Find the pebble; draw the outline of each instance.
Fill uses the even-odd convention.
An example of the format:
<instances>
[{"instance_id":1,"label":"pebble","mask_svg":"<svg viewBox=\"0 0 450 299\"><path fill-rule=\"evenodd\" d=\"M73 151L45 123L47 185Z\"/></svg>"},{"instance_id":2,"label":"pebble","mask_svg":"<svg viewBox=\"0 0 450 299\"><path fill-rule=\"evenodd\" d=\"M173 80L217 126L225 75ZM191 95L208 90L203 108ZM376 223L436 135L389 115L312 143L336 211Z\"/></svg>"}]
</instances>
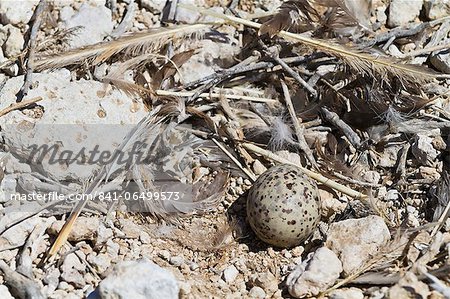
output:
<instances>
[{"instance_id":1,"label":"pebble","mask_svg":"<svg viewBox=\"0 0 450 299\"><path fill-rule=\"evenodd\" d=\"M423 0L411 0L407 1L403 0L392 0L389 6L388 25L391 27L403 26L408 24L410 22L414 21L419 15L422 8Z\"/></svg>"},{"instance_id":2,"label":"pebble","mask_svg":"<svg viewBox=\"0 0 450 299\"><path fill-rule=\"evenodd\" d=\"M110 257L106 254L105 253L101 253L97 254L93 253L88 255L87 260L96 270L100 275L106 271L111 265L111 261Z\"/></svg>"},{"instance_id":3,"label":"pebble","mask_svg":"<svg viewBox=\"0 0 450 299\"><path fill-rule=\"evenodd\" d=\"M136 261L126 261L118 263L112 270L112 271L105 279L101 281L96 291L99 299L122 298L132 298L136 299L157 298L178 299L180 288L177 281L172 273L145 259Z\"/></svg>"},{"instance_id":4,"label":"pebble","mask_svg":"<svg viewBox=\"0 0 450 299\"><path fill-rule=\"evenodd\" d=\"M123 218L119 220L119 222L121 231L124 233L125 238L134 239L140 238L139 237L142 231L142 229L131 220L129 219L123 219Z\"/></svg>"},{"instance_id":5,"label":"pebble","mask_svg":"<svg viewBox=\"0 0 450 299\"><path fill-rule=\"evenodd\" d=\"M276 277L269 271L265 272L251 275L249 280L250 284L250 285L259 287L263 289L264 291L270 295L274 293L278 290L278 281Z\"/></svg>"},{"instance_id":6,"label":"pebble","mask_svg":"<svg viewBox=\"0 0 450 299\"><path fill-rule=\"evenodd\" d=\"M166 250L161 250L158 255L158 256L167 261L171 260L170 259L170 255L171 256L170 252Z\"/></svg>"},{"instance_id":7,"label":"pebble","mask_svg":"<svg viewBox=\"0 0 450 299\"><path fill-rule=\"evenodd\" d=\"M447 74L450 74L450 53L443 52L435 55L431 55L430 57L430 61L433 65L435 67L440 71Z\"/></svg>"},{"instance_id":8,"label":"pebble","mask_svg":"<svg viewBox=\"0 0 450 299\"><path fill-rule=\"evenodd\" d=\"M448 16L450 12L450 0L425 0L424 6L425 8L425 12L428 19L433 20L439 19Z\"/></svg>"},{"instance_id":9,"label":"pebble","mask_svg":"<svg viewBox=\"0 0 450 299\"><path fill-rule=\"evenodd\" d=\"M5 299L14 299L14 298L9 291L8 287L4 285L0 285L0 298Z\"/></svg>"},{"instance_id":10,"label":"pebble","mask_svg":"<svg viewBox=\"0 0 450 299\"><path fill-rule=\"evenodd\" d=\"M267 296L266 295L265 291L261 288L257 286L255 286L251 288L249 292L249 297L252 298L259 299L263 299Z\"/></svg>"},{"instance_id":11,"label":"pebble","mask_svg":"<svg viewBox=\"0 0 450 299\"><path fill-rule=\"evenodd\" d=\"M184 258L181 256L172 256L171 258L170 256L169 263L172 265L176 267L179 267L184 264Z\"/></svg>"},{"instance_id":12,"label":"pebble","mask_svg":"<svg viewBox=\"0 0 450 299\"><path fill-rule=\"evenodd\" d=\"M414 139L414 141L411 147L411 150L413 154L420 163L425 166L432 166L439 153L432 145L433 138L421 134L417 134Z\"/></svg>"},{"instance_id":13,"label":"pebble","mask_svg":"<svg viewBox=\"0 0 450 299\"><path fill-rule=\"evenodd\" d=\"M80 216L76 221L68 237L68 240L76 242L84 240L94 241L97 233L97 229L99 226L100 220L95 217L88 217ZM66 221L58 220L53 223L48 230L48 233L52 235L57 235L60 231L65 222Z\"/></svg>"},{"instance_id":14,"label":"pebble","mask_svg":"<svg viewBox=\"0 0 450 299\"><path fill-rule=\"evenodd\" d=\"M33 14L34 6L38 4L40 0L20 0L20 5L15 1L2 0L4 1L0 1L0 19L3 24L10 24L15 25L21 23L25 24L29 22Z\"/></svg>"},{"instance_id":15,"label":"pebble","mask_svg":"<svg viewBox=\"0 0 450 299\"><path fill-rule=\"evenodd\" d=\"M84 273L86 266L83 264L75 253L69 253L65 258L63 263L60 268L61 272L62 272L61 277L62 280L73 285L78 288L85 286L85 281L82 273Z\"/></svg>"},{"instance_id":16,"label":"pebble","mask_svg":"<svg viewBox=\"0 0 450 299\"><path fill-rule=\"evenodd\" d=\"M3 45L3 54L8 58L12 58L20 54L24 46L25 41L24 40L22 32L17 28L9 24L0 29L0 35L6 35L7 37Z\"/></svg>"},{"instance_id":17,"label":"pebble","mask_svg":"<svg viewBox=\"0 0 450 299\"><path fill-rule=\"evenodd\" d=\"M166 4L166 0L141 0L141 6L146 9L155 14L157 14L161 13Z\"/></svg>"},{"instance_id":18,"label":"pebble","mask_svg":"<svg viewBox=\"0 0 450 299\"><path fill-rule=\"evenodd\" d=\"M235 280L239 273L239 272L234 265L232 265L228 267L223 271L222 276L223 280L227 283L231 283Z\"/></svg>"},{"instance_id":19,"label":"pebble","mask_svg":"<svg viewBox=\"0 0 450 299\"><path fill-rule=\"evenodd\" d=\"M289 275L287 278L286 283L290 295L296 298L301 298L315 296L329 287L334 284L339 277L342 270L342 264L334 252L325 247L321 247L314 252L309 254L307 259L302 264L297 266Z\"/></svg>"},{"instance_id":20,"label":"pebble","mask_svg":"<svg viewBox=\"0 0 450 299\"><path fill-rule=\"evenodd\" d=\"M372 215L361 219L350 219L330 224L327 240L325 245L337 254L342 262L344 274L349 275L362 266L368 260L377 253L379 249L383 247L390 239L390 231L381 217Z\"/></svg>"},{"instance_id":21,"label":"pebble","mask_svg":"<svg viewBox=\"0 0 450 299\"><path fill-rule=\"evenodd\" d=\"M338 289L331 292L329 298L332 299L364 299L364 296L363 291L357 288L341 288L343 289Z\"/></svg>"},{"instance_id":22,"label":"pebble","mask_svg":"<svg viewBox=\"0 0 450 299\"><path fill-rule=\"evenodd\" d=\"M97 43L102 41L104 37L105 37L111 33L113 29L113 25L111 10L104 6L99 5L99 6L84 3L80 8L78 12L63 22L63 26L68 29L74 28L82 25L81 29L77 30L77 34L72 38L71 38L69 43L71 48L76 48Z\"/></svg>"}]
</instances>

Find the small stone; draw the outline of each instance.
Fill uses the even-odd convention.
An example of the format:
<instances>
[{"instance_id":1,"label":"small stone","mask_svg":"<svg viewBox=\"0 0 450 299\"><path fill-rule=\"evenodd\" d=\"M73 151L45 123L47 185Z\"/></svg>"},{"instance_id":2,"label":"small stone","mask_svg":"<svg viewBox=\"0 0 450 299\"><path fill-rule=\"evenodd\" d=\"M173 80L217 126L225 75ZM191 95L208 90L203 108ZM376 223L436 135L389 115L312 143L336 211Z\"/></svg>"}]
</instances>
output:
<instances>
[{"instance_id":1,"label":"small stone","mask_svg":"<svg viewBox=\"0 0 450 299\"><path fill-rule=\"evenodd\" d=\"M119 222L121 231L123 232L125 237L131 239L136 239L140 236L142 229L131 220L129 219L120 219Z\"/></svg>"},{"instance_id":2,"label":"small stone","mask_svg":"<svg viewBox=\"0 0 450 299\"><path fill-rule=\"evenodd\" d=\"M4 35L6 32L7 38L3 45L3 52L6 57L11 58L12 58L20 54L24 46L24 40L23 35L19 29L9 24L1 28L0 30Z\"/></svg>"},{"instance_id":3,"label":"small stone","mask_svg":"<svg viewBox=\"0 0 450 299\"><path fill-rule=\"evenodd\" d=\"M252 298L259 299L263 299L267 296L266 295L265 291L261 288L257 286L255 286L251 288L249 292L249 297Z\"/></svg>"},{"instance_id":4,"label":"small stone","mask_svg":"<svg viewBox=\"0 0 450 299\"><path fill-rule=\"evenodd\" d=\"M114 234L112 229L111 228L107 228L102 222L100 222L97 229L97 235L95 239L95 245L98 246L105 243L113 238Z\"/></svg>"},{"instance_id":5,"label":"small stone","mask_svg":"<svg viewBox=\"0 0 450 299\"><path fill-rule=\"evenodd\" d=\"M181 256L173 256L171 257L170 258L169 263L174 266L177 267L179 267L184 264L184 258Z\"/></svg>"},{"instance_id":6,"label":"small stone","mask_svg":"<svg viewBox=\"0 0 450 299\"><path fill-rule=\"evenodd\" d=\"M345 288L341 289L338 289L331 292L329 298L332 299L364 299L364 295L363 293L360 289L356 288Z\"/></svg>"},{"instance_id":7,"label":"small stone","mask_svg":"<svg viewBox=\"0 0 450 299\"><path fill-rule=\"evenodd\" d=\"M14 298L9 291L9 289L4 285L0 285L0 298L5 299L14 299Z\"/></svg>"},{"instance_id":8,"label":"small stone","mask_svg":"<svg viewBox=\"0 0 450 299\"><path fill-rule=\"evenodd\" d=\"M166 0L140 0L142 7L147 9L151 12L155 14L160 14L164 8L166 4Z\"/></svg>"},{"instance_id":9,"label":"small stone","mask_svg":"<svg viewBox=\"0 0 450 299\"><path fill-rule=\"evenodd\" d=\"M176 10L175 20L182 23L192 24L196 22L202 15L198 12L180 7ZM180 4L187 5L193 5L199 7L204 7L205 5L204 1L202 0L178 0L179 5Z\"/></svg>"},{"instance_id":10,"label":"small stone","mask_svg":"<svg viewBox=\"0 0 450 299\"><path fill-rule=\"evenodd\" d=\"M139 235L139 240L140 240L142 244L150 244L152 241L152 239L148 233L144 231L141 231Z\"/></svg>"},{"instance_id":11,"label":"small stone","mask_svg":"<svg viewBox=\"0 0 450 299\"><path fill-rule=\"evenodd\" d=\"M158 255L158 256L167 261L171 260L170 259L170 255L171 256L170 252L166 250L161 250Z\"/></svg>"},{"instance_id":12,"label":"small stone","mask_svg":"<svg viewBox=\"0 0 450 299\"><path fill-rule=\"evenodd\" d=\"M32 16L34 11L33 7L39 3L39 0L21 0L20 5L15 1L10 1L4 0L0 2L0 19L3 24L10 24L15 25L21 23L25 24L29 22Z\"/></svg>"},{"instance_id":13,"label":"small stone","mask_svg":"<svg viewBox=\"0 0 450 299\"><path fill-rule=\"evenodd\" d=\"M67 291L73 291L74 289L74 287L72 285L65 281L61 281L58 285L58 289L60 290Z\"/></svg>"},{"instance_id":14,"label":"small stone","mask_svg":"<svg viewBox=\"0 0 450 299\"><path fill-rule=\"evenodd\" d=\"M403 26L408 24L410 22L414 21L419 15L423 4L423 0L391 0L389 7L389 12L388 25L391 27Z\"/></svg>"},{"instance_id":15,"label":"small stone","mask_svg":"<svg viewBox=\"0 0 450 299\"><path fill-rule=\"evenodd\" d=\"M433 181L438 181L441 176L439 172L436 168L432 167L420 166L418 172L418 178L423 179L425 179Z\"/></svg>"},{"instance_id":16,"label":"small stone","mask_svg":"<svg viewBox=\"0 0 450 299\"><path fill-rule=\"evenodd\" d=\"M80 216L82 217L78 217L68 237L68 240L76 242L84 240L89 240L94 241L97 233L97 229L99 226L100 220L95 217L86 217ZM53 223L48 230L49 235L57 235L60 231L65 222L65 221L60 220Z\"/></svg>"},{"instance_id":17,"label":"small stone","mask_svg":"<svg viewBox=\"0 0 450 299\"><path fill-rule=\"evenodd\" d=\"M265 271L267 272L255 274L251 276L249 281L252 286L256 286L261 288L267 293L270 295L277 291L278 289L278 281L276 277L269 271Z\"/></svg>"},{"instance_id":18,"label":"small stone","mask_svg":"<svg viewBox=\"0 0 450 299\"><path fill-rule=\"evenodd\" d=\"M103 253L95 254L93 253L88 255L87 260L97 271L100 274L104 273L110 267L111 263L110 257L107 254Z\"/></svg>"},{"instance_id":19,"label":"small stone","mask_svg":"<svg viewBox=\"0 0 450 299\"><path fill-rule=\"evenodd\" d=\"M326 246L335 252L339 257L342 262L345 275L349 275L361 267L364 263L378 252L390 239L390 233L388 228L382 218L378 216L369 216L361 219L351 219L333 223L330 226L326 243Z\"/></svg>"},{"instance_id":20,"label":"small stone","mask_svg":"<svg viewBox=\"0 0 450 299\"><path fill-rule=\"evenodd\" d=\"M427 166L431 166L439 154L439 152L433 147L432 143L433 139L428 136L420 134L416 134L414 142L412 145L411 150L413 154L422 165Z\"/></svg>"},{"instance_id":21,"label":"small stone","mask_svg":"<svg viewBox=\"0 0 450 299\"><path fill-rule=\"evenodd\" d=\"M199 265L197 263L193 262L192 261L189 265L190 270L193 271L197 270L199 267Z\"/></svg>"},{"instance_id":22,"label":"small stone","mask_svg":"<svg viewBox=\"0 0 450 299\"><path fill-rule=\"evenodd\" d=\"M78 288L84 287L85 283L84 278L82 273L84 273L86 266L83 264L75 253L71 253L66 256L62 265L61 266L61 270L62 272L61 277L64 281L73 285Z\"/></svg>"},{"instance_id":23,"label":"small stone","mask_svg":"<svg viewBox=\"0 0 450 299\"><path fill-rule=\"evenodd\" d=\"M286 283L290 295L296 298L299 298L315 296L329 287L334 284L339 277L342 270L342 264L334 252L325 247L321 247L314 252L309 254L307 259L300 265L299 265L291 272L287 278Z\"/></svg>"},{"instance_id":24,"label":"small stone","mask_svg":"<svg viewBox=\"0 0 450 299\"><path fill-rule=\"evenodd\" d=\"M122 298L145 299L156 298L178 299L180 289L177 281L172 273L145 259L135 261L128 261L119 263L113 268L111 273L101 282L96 290L100 298Z\"/></svg>"},{"instance_id":25,"label":"small stone","mask_svg":"<svg viewBox=\"0 0 450 299\"><path fill-rule=\"evenodd\" d=\"M70 39L69 43L72 48L76 48L97 43L102 41L104 37L105 37L111 33L113 29L111 10L104 6L100 5L92 5L88 3L84 3L80 8L78 12L74 14L71 18L63 22L65 28L69 29L81 26L81 29L77 30L76 35Z\"/></svg>"},{"instance_id":26,"label":"small stone","mask_svg":"<svg viewBox=\"0 0 450 299\"><path fill-rule=\"evenodd\" d=\"M430 61L434 67L435 67L440 71L444 73L450 74L450 53L444 52L443 53L439 53L435 55L431 55L430 57Z\"/></svg>"},{"instance_id":27,"label":"small stone","mask_svg":"<svg viewBox=\"0 0 450 299\"><path fill-rule=\"evenodd\" d=\"M239 272L234 265L231 265L223 271L222 276L222 277L226 283L231 283L235 280L239 273Z\"/></svg>"},{"instance_id":28,"label":"small stone","mask_svg":"<svg viewBox=\"0 0 450 299\"><path fill-rule=\"evenodd\" d=\"M425 11L426 15L428 19L433 20L439 19L447 16L450 15L450 0L425 0L425 5L424 3Z\"/></svg>"}]
</instances>

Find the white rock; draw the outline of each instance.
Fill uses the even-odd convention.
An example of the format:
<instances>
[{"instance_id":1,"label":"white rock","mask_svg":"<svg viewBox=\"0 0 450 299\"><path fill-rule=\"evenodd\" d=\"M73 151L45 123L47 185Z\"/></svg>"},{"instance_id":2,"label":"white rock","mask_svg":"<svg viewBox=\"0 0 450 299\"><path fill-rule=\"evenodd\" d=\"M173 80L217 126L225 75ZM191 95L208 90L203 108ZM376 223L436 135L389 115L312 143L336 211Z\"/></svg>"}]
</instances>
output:
<instances>
[{"instance_id":1,"label":"white rock","mask_svg":"<svg viewBox=\"0 0 450 299\"><path fill-rule=\"evenodd\" d=\"M236 278L238 276L239 272L234 265L231 265L224 270L222 274L222 277L225 282L229 283L233 282Z\"/></svg>"},{"instance_id":2,"label":"white rock","mask_svg":"<svg viewBox=\"0 0 450 299\"><path fill-rule=\"evenodd\" d=\"M72 48L76 48L100 42L108 35L112 32L114 24L113 25L112 19L111 10L103 6L90 5L89 3L84 3L80 8L80 10L69 19L63 22L63 26L68 29L79 26L84 27L76 32L76 36L72 38L69 44Z\"/></svg>"},{"instance_id":3,"label":"white rock","mask_svg":"<svg viewBox=\"0 0 450 299\"><path fill-rule=\"evenodd\" d=\"M389 12L388 25L391 27L403 26L415 20L416 17L418 17L421 10L423 4L423 0L391 0L389 8Z\"/></svg>"},{"instance_id":4,"label":"white rock","mask_svg":"<svg viewBox=\"0 0 450 299\"><path fill-rule=\"evenodd\" d=\"M290 295L296 298L301 298L315 296L329 287L337 280L342 270L342 264L334 252L325 247L321 247L314 252L309 254L306 260L301 264L296 266L296 268L288 275L286 282Z\"/></svg>"},{"instance_id":5,"label":"white rock","mask_svg":"<svg viewBox=\"0 0 450 299\"><path fill-rule=\"evenodd\" d=\"M179 267L184 264L184 258L181 256L172 256L169 261L170 264L176 267Z\"/></svg>"},{"instance_id":6,"label":"white rock","mask_svg":"<svg viewBox=\"0 0 450 299\"><path fill-rule=\"evenodd\" d=\"M85 281L82 273L85 271L86 266L83 264L75 253L71 253L66 256L62 265L61 266L61 272L62 270L61 279L73 285L78 288L84 287Z\"/></svg>"},{"instance_id":7,"label":"white rock","mask_svg":"<svg viewBox=\"0 0 450 299\"><path fill-rule=\"evenodd\" d=\"M11 58L20 54L24 46L24 40L23 35L19 29L9 24L1 28L0 29L0 35L4 35L7 37L6 40L3 45L3 52L6 57Z\"/></svg>"},{"instance_id":8,"label":"white rock","mask_svg":"<svg viewBox=\"0 0 450 299\"><path fill-rule=\"evenodd\" d=\"M92 253L88 255L87 260L96 269L99 274L103 274L111 265L111 258L107 255L109 254L102 253L96 254Z\"/></svg>"},{"instance_id":9,"label":"white rock","mask_svg":"<svg viewBox=\"0 0 450 299\"><path fill-rule=\"evenodd\" d=\"M421 164L427 166L432 166L439 153L432 145L433 139L427 135L417 134L411 148L412 153Z\"/></svg>"},{"instance_id":10,"label":"white rock","mask_svg":"<svg viewBox=\"0 0 450 299\"><path fill-rule=\"evenodd\" d=\"M426 15L428 19L433 20L445 17L449 15L450 15L450 0L425 0L425 4L424 4Z\"/></svg>"},{"instance_id":11,"label":"white rock","mask_svg":"<svg viewBox=\"0 0 450 299\"><path fill-rule=\"evenodd\" d=\"M270 296L278 290L278 281L274 275L269 271L267 271L263 273L258 273L251 276L250 278L250 282L252 286L255 286L260 287L267 292Z\"/></svg>"},{"instance_id":12,"label":"white rock","mask_svg":"<svg viewBox=\"0 0 450 299\"><path fill-rule=\"evenodd\" d=\"M25 161L31 158L42 160L42 168L56 179L60 180L75 179L88 179L94 170L98 169L103 162L99 162L100 154L96 154L94 159L90 159L90 152L96 148L102 154L112 153L112 149L116 148L123 138L147 113L143 105L117 90L109 90L104 94L104 85L99 82L83 80L72 82L69 70L63 69L59 71L45 74L34 74L33 79L36 86L28 92L28 98L39 97L44 99L38 103L44 108L43 116L37 119L25 115L20 111L14 111L0 118L1 133L6 145L17 154L21 154ZM15 96L23 84L23 75L8 80L4 86L0 95L0 110L15 102ZM86 162L82 163L57 163L56 159L60 158L64 150L69 150L75 155L82 154ZM31 148L34 145L39 147L48 146L49 153L44 157ZM50 159L54 153L56 158Z\"/></svg>"},{"instance_id":13,"label":"white rock","mask_svg":"<svg viewBox=\"0 0 450 299\"><path fill-rule=\"evenodd\" d=\"M329 298L332 299L364 299L364 296L363 291L357 288L345 288L341 289L338 289L334 291L331 292Z\"/></svg>"},{"instance_id":14,"label":"white rock","mask_svg":"<svg viewBox=\"0 0 450 299\"><path fill-rule=\"evenodd\" d=\"M140 1L142 7L147 9L151 12L156 14L161 13L165 6L167 1L165 0L142 0Z\"/></svg>"},{"instance_id":15,"label":"white rock","mask_svg":"<svg viewBox=\"0 0 450 299\"><path fill-rule=\"evenodd\" d=\"M3 24L13 24L13 25L21 23L28 23L33 15L34 7L36 5L39 3L39 0L21 0L19 5L16 1L6 0L2 0L0 3L0 19Z\"/></svg>"},{"instance_id":16,"label":"white rock","mask_svg":"<svg viewBox=\"0 0 450 299\"><path fill-rule=\"evenodd\" d=\"M326 246L335 252L339 257L343 265L344 274L347 275L360 268L368 260L378 252L390 239L390 233L388 228L382 218L378 216L369 216L361 219L351 219L333 223L330 226L326 243Z\"/></svg>"},{"instance_id":17,"label":"white rock","mask_svg":"<svg viewBox=\"0 0 450 299\"><path fill-rule=\"evenodd\" d=\"M265 291L261 288L257 286L255 286L251 288L249 292L249 298L263 299L267 296L266 295Z\"/></svg>"},{"instance_id":18,"label":"white rock","mask_svg":"<svg viewBox=\"0 0 450 299\"><path fill-rule=\"evenodd\" d=\"M178 299L179 289L178 283L173 274L168 271L145 259L137 261L132 261L122 262L118 264L113 268L112 273L107 276L99 285L96 291L101 299L123 298L146 299L159 299L163 298L172 299Z\"/></svg>"},{"instance_id":19,"label":"white rock","mask_svg":"<svg viewBox=\"0 0 450 299\"><path fill-rule=\"evenodd\" d=\"M95 239L100 222L99 218L93 217L86 217L82 216L78 217L68 237L68 240L76 242L83 240L91 240L91 241ZM66 221L59 220L54 222L48 230L49 234L53 235L57 235L60 231L65 222Z\"/></svg>"},{"instance_id":20,"label":"white rock","mask_svg":"<svg viewBox=\"0 0 450 299\"><path fill-rule=\"evenodd\" d=\"M16 193L16 189L17 183L16 179L14 175L10 175L6 174L3 178L0 183L0 203L3 203L8 201L11 199L10 195Z\"/></svg>"},{"instance_id":21,"label":"white rock","mask_svg":"<svg viewBox=\"0 0 450 299\"><path fill-rule=\"evenodd\" d=\"M177 21L183 23L193 24L194 23L201 17L201 13L187 9L180 7L179 7L176 12L175 19ZM189 5L199 7L204 7L205 5L204 1L202 0L179 0L177 4Z\"/></svg>"},{"instance_id":22,"label":"white rock","mask_svg":"<svg viewBox=\"0 0 450 299\"><path fill-rule=\"evenodd\" d=\"M24 245L29 235L33 230L35 226L46 221L46 219L38 217L32 217L21 222L5 231L0 238L0 251L10 247L19 247ZM0 227L3 227L2 222L6 223L10 223L12 219L17 219L23 215L23 213L8 213L0 218ZM48 226L51 222L57 220L53 217L49 218Z\"/></svg>"},{"instance_id":23,"label":"white rock","mask_svg":"<svg viewBox=\"0 0 450 299\"><path fill-rule=\"evenodd\" d=\"M10 293L8 287L4 285L0 285L0 298L5 299L14 299L14 298Z\"/></svg>"}]
</instances>

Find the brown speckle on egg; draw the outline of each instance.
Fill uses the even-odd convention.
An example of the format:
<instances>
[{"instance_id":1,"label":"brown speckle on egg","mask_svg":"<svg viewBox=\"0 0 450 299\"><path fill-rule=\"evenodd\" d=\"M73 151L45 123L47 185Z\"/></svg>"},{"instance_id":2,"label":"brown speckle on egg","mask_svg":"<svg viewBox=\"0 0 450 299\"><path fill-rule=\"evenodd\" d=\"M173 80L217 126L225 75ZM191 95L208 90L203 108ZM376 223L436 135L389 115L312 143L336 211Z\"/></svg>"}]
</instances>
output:
<instances>
[{"instance_id":1,"label":"brown speckle on egg","mask_svg":"<svg viewBox=\"0 0 450 299\"><path fill-rule=\"evenodd\" d=\"M286 164L282 164L271 168L262 174L253 185L249 192L247 200L247 215L250 225L258 237L266 243L279 247L293 247L298 245L310 236L319 223L321 203L317 187L314 181L304 174L301 169L295 166ZM263 207L262 210L257 207Z\"/></svg>"}]
</instances>

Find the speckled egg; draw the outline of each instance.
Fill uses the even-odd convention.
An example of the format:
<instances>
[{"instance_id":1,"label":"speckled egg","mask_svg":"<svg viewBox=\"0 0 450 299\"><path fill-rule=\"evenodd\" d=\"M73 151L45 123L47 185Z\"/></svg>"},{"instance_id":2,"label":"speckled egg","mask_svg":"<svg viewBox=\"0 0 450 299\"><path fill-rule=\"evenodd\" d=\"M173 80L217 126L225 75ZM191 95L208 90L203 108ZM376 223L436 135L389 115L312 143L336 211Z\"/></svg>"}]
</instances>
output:
<instances>
[{"instance_id":1,"label":"speckled egg","mask_svg":"<svg viewBox=\"0 0 450 299\"><path fill-rule=\"evenodd\" d=\"M296 246L309 237L317 226L320 220L320 213L321 203L316 183L302 172L300 168L292 165L282 164L271 168L262 174L255 182L248 194L247 203L247 216L251 227L258 237L265 242L278 247L291 247Z\"/></svg>"}]
</instances>

